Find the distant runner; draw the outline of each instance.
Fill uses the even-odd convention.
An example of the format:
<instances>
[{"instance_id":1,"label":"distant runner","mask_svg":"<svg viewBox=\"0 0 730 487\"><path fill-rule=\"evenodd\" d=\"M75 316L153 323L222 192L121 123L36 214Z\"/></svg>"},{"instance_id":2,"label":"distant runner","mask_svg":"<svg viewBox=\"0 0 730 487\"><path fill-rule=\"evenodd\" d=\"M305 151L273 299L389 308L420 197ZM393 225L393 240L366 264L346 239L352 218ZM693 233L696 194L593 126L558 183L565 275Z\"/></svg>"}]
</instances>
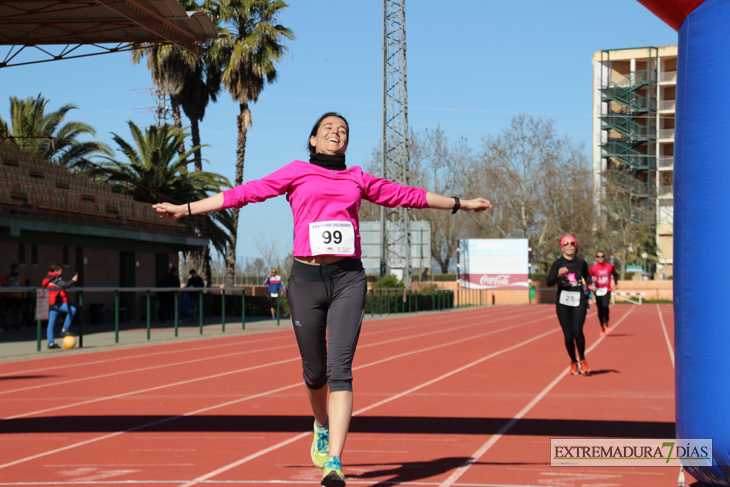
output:
<instances>
[{"instance_id":1,"label":"distant runner","mask_svg":"<svg viewBox=\"0 0 730 487\"><path fill-rule=\"evenodd\" d=\"M587 311L588 299L583 287L584 280L587 288L594 292L596 289L592 282L586 262L577 256L577 240L571 235L566 235L561 238L560 243L562 254L552 265L546 283L548 287L558 284L558 293L556 299L556 311L565 339L565 345L571 360L571 364L569 372L571 375L584 374L589 375L591 370L585 359L585 340L583 329ZM578 352L579 362L576 356L576 347Z\"/></svg>"},{"instance_id":2,"label":"distant runner","mask_svg":"<svg viewBox=\"0 0 730 487\"><path fill-rule=\"evenodd\" d=\"M612 289L611 284L611 277L613 274L615 287L618 288L618 274L615 268L612 264L605 261L605 252L599 250L596 254L596 263L589 269L589 273L594 279L596 287L595 296L601 330L600 335L604 336L611 331L609 323L609 306Z\"/></svg>"},{"instance_id":3,"label":"distant runner","mask_svg":"<svg viewBox=\"0 0 730 487\"><path fill-rule=\"evenodd\" d=\"M277 270L273 268L263 284L268 285L268 291L270 295L270 308L272 319L273 320L277 319L276 311L278 306L279 292L285 290L281 276L277 274Z\"/></svg>"}]
</instances>

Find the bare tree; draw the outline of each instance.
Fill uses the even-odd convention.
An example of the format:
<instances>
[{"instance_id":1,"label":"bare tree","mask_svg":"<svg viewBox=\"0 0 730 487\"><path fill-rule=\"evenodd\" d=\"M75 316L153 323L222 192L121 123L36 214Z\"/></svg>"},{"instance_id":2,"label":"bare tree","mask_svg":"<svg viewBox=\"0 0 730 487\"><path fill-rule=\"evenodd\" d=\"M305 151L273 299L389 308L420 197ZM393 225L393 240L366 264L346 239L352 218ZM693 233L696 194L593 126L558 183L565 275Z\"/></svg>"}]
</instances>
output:
<instances>
[{"instance_id":1,"label":"bare tree","mask_svg":"<svg viewBox=\"0 0 730 487\"><path fill-rule=\"evenodd\" d=\"M626 272L626 266L629 262L637 259L643 250L654 258L656 254L656 245L651 225L653 221L653 212L646 204L646 199L638 198L620 184L610 172L603 176L606 183L602 189L601 204L604 212L601 224L597 229L596 236L603 246L611 249L612 253L618 257L619 262L618 269L623 280Z\"/></svg>"},{"instance_id":2,"label":"bare tree","mask_svg":"<svg viewBox=\"0 0 730 487\"><path fill-rule=\"evenodd\" d=\"M582 147L575 146L568 137L560 138L554 128L554 121L521 114L514 118L507 129L497 136L490 136L483 139L479 157L464 175L463 185L469 195L486 194L495 207L481 220L472 214L472 236L487 238L527 238L533 253L533 261L547 266L551 257L556 253L557 238L564 233L575 234L586 248L591 244L595 212L592 197L592 186L590 169Z\"/></svg>"}]
</instances>

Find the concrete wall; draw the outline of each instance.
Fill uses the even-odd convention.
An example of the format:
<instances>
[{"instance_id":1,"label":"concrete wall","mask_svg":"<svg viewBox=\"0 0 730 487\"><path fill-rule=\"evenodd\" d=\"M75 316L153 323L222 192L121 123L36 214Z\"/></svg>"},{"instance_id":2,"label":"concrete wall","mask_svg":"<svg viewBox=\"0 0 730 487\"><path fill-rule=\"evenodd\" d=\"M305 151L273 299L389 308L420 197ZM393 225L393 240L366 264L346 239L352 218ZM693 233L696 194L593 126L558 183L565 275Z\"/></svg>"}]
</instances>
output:
<instances>
[{"instance_id":1,"label":"concrete wall","mask_svg":"<svg viewBox=\"0 0 730 487\"><path fill-rule=\"evenodd\" d=\"M453 290L455 294L455 305L471 305L534 304L555 304L555 290L549 290L544 282L536 282L532 284L537 288L535 298L530 300L528 290L482 290L478 291L458 288L458 282L434 282L437 288ZM626 281L619 281L618 288L613 292L641 292L645 293L644 299L652 299L673 300L673 281ZM431 283L413 283L413 290L421 289Z\"/></svg>"}]
</instances>

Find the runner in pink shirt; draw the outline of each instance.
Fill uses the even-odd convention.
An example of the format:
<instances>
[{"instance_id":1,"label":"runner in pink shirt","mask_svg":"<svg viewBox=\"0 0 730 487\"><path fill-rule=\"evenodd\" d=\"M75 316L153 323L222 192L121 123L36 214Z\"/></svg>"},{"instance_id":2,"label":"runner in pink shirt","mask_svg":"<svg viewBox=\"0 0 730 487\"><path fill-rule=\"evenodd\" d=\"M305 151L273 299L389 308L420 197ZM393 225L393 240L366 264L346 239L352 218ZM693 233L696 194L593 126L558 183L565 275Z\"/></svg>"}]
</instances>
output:
<instances>
[{"instance_id":1,"label":"runner in pink shirt","mask_svg":"<svg viewBox=\"0 0 730 487\"><path fill-rule=\"evenodd\" d=\"M235 207L241 207L285 194L292 209L294 220L293 262L286 296L290 307L293 326L302 359L304 383L315 420L311 457L316 466L323 469L322 484L327 487L344 487L345 479L340 462L353 408L352 362L360 331L367 290L366 276L362 264L358 214L362 199L387 207L425 208L482 212L492 206L484 197L466 200L438 195L422 189L403 186L366 173L358 166L348 168L344 162L349 136L349 125L342 115L331 112L325 114L315 123L308 140L309 162L294 161L262 179L249 182L206 199L183 205L157 204L153 207L163 219L173 219Z\"/></svg>"},{"instance_id":2,"label":"runner in pink shirt","mask_svg":"<svg viewBox=\"0 0 730 487\"><path fill-rule=\"evenodd\" d=\"M596 254L596 263L589 268L589 273L592 277L597 288L595 293L596 297L596 303L598 310L598 316L601 327L600 335L604 336L611 331L609 323L609 306L612 289L611 284L611 277L613 274L615 285L618 286L617 281L618 274L615 268L612 264L605 261L605 252L599 250Z\"/></svg>"}]
</instances>

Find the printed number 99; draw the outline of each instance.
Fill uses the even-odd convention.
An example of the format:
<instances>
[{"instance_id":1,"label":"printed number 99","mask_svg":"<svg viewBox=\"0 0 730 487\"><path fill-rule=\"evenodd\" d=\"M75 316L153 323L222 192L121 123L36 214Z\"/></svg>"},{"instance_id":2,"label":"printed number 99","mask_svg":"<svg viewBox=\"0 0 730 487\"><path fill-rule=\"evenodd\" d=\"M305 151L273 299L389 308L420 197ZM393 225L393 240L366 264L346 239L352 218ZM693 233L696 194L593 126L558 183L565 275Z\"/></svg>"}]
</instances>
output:
<instances>
[{"instance_id":1,"label":"printed number 99","mask_svg":"<svg viewBox=\"0 0 730 487\"><path fill-rule=\"evenodd\" d=\"M324 231L326 232L323 232L323 239L325 244L330 244L333 240L334 238L334 243L339 245L342 241L342 235L340 231L335 231L333 234L328 231Z\"/></svg>"}]
</instances>

